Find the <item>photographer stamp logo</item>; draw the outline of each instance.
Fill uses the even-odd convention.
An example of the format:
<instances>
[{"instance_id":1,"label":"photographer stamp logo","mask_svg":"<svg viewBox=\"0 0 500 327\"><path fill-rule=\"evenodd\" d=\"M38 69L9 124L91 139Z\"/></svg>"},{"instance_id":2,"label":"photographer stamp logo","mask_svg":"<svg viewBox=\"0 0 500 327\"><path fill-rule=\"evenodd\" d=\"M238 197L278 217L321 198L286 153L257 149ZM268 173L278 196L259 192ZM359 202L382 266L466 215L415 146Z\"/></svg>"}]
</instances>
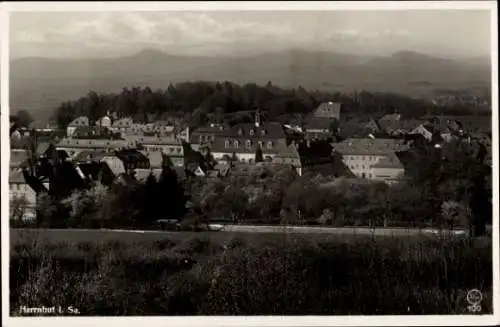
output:
<instances>
[{"instance_id":1,"label":"photographer stamp logo","mask_svg":"<svg viewBox=\"0 0 500 327\"><path fill-rule=\"evenodd\" d=\"M468 291L466 299L469 305L467 309L471 312L476 313L481 311L481 306L480 304L483 298L481 291L477 289L473 289Z\"/></svg>"},{"instance_id":2,"label":"photographer stamp logo","mask_svg":"<svg viewBox=\"0 0 500 327\"><path fill-rule=\"evenodd\" d=\"M22 315L79 315L81 311L75 307L71 306L67 307L57 306L52 306L48 307L44 306L37 307L19 306L19 314Z\"/></svg>"}]
</instances>

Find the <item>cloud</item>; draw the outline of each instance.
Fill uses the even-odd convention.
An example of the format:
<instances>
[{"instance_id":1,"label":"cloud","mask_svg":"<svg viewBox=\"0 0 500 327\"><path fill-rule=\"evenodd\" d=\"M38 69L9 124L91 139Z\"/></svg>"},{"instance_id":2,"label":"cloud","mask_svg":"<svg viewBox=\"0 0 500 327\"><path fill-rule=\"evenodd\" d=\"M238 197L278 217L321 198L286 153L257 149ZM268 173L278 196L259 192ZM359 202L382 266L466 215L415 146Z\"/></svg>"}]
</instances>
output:
<instances>
[{"instance_id":1,"label":"cloud","mask_svg":"<svg viewBox=\"0 0 500 327\"><path fill-rule=\"evenodd\" d=\"M40 47L41 52L45 52L53 45L66 48L94 49L94 53L129 51L137 51L145 45L151 45L166 50L180 51L184 47L196 47L200 52L203 47L211 48L215 45L226 46L240 42L265 42L277 38L289 38L293 36L293 29L287 25L272 23L259 23L248 21L233 21L229 23L219 21L205 13L148 13L130 12L116 13L90 15L71 20L63 17L56 17L51 23L42 25L30 24L19 27L11 28L11 46L16 49Z\"/></svg>"}]
</instances>

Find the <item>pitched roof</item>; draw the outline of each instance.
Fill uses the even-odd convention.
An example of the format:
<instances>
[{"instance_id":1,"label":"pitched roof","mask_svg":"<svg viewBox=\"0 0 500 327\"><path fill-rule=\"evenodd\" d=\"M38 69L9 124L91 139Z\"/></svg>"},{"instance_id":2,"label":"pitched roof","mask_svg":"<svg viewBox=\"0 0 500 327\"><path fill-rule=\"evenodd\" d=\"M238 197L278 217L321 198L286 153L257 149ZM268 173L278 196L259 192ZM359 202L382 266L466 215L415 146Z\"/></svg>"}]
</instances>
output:
<instances>
[{"instance_id":1,"label":"pitched roof","mask_svg":"<svg viewBox=\"0 0 500 327\"><path fill-rule=\"evenodd\" d=\"M379 122L384 121L396 121L401 119L401 114L395 113L391 114L387 114L383 116L379 119Z\"/></svg>"},{"instance_id":2,"label":"pitched roof","mask_svg":"<svg viewBox=\"0 0 500 327\"><path fill-rule=\"evenodd\" d=\"M351 138L343 141L343 142L333 144L335 150L340 153L344 155L385 155L397 151L404 151L410 147L404 143L406 142L402 139L382 139L360 138Z\"/></svg>"},{"instance_id":3,"label":"pitched roof","mask_svg":"<svg viewBox=\"0 0 500 327\"><path fill-rule=\"evenodd\" d=\"M160 151L140 151L141 153L149 159L151 169L152 168L161 168L163 163L163 153Z\"/></svg>"},{"instance_id":4,"label":"pitched roof","mask_svg":"<svg viewBox=\"0 0 500 327\"><path fill-rule=\"evenodd\" d=\"M40 142L37 147L36 149L36 153L40 155L43 154L48 150L52 143L50 142Z\"/></svg>"},{"instance_id":5,"label":"pitched roof","mask_svg":"<svg viewBox=\"0 0 500 327\"><path fill-rule=\"evenodd\" d=\"M404 165L403 165L398 157L395 153L392 153L382 158L379 162L374 165L370 166L373 168L393 168L404 169Z\"/></svg>"},{"instance_id":6,"label":"pitched roof","mask_svg":"<svg viewBox=\"0 0 500 327\"><path fill-rule=\"evenodd\" d=\"M341 107L341 103L335 102L322 102L314 112L313 115L317 117L327 117L338 116L340 113Z\"/></svg>"},{"instance_id":7,"label":"pitched roof","mask_svg":"<svg viewBox=\"0 0 500 327\"><path fill-rule=\"evenodd\" d=\"M84 116L79 116L81 117L78 117L68 124L68 127L83 126L89 126L89 120L88 118Z\"/></svg>"},{"instance_id":8,"label":"pitched roof","mask_svg":"<svg viewBox=\"0 0 500 327\"><path fill-rule=\"evenodd\" d=\"M84 150L77 154L73 159L74 162L81 163L95 161L93 162L98 162L105 156L109 154L104 151L100 150L95 151L93 150Z\"/></svg>"},{"instance_id":9,"label":"pitched roof","mask_svg":"<svg viewBox=\"0 0 500 327\"><path fill-rule=\"evenodd\" d=\"M11 169L9 173L9 183L16 184L25 184L26 182L22 170L15 170Z\"/></svg>"},{"instance_id":10,"label":"pitched roof","mask_svg":"<svg viewBox=\"0 0 500 327\"><path fill-rule=\"evenodd\" d=\"M135 169L135 178L139 181L143 182L146 181L150 174L154 174L153 175L157 181L158 180L161 174L161 169Z\"/></svg>"},{"instance_id":11,"label":"pitched roof","mask_svg":"<svg viewBox=\"0 0 500 327\"><path fill-rule=\"evenodd\" d=\"M413 129L420 125L424 123L426 121L421 120L413 119L408 120L405 119L401 120L382 120L378 121L379 126L383 129L405 129L403 130Z\"/></svg>"},{"instance_id":12,"label":"pitched roof","mask_svg":"<svg viewBox=\"0 0 500 327\"><path fill-rule=\"evenodd\" d=\"M122 150L116 151L115 154L119 159L128 164L132 163L134 164L147 162L149 165L149 159L142 153L137 150L133 149L124 149Z\"/></svg>"},{"instance_id":13,"label":"pitched roof","mask_svg":"<svg viewBox=\"0 0 500 327\"><path fill-rule=\"evenodd\" d=\"M300 156L296 146L294 144L290 144L290 145L286 147L282 147L276 155L275 157L284 158L293 158L300 159Z\"/></svg>"}]
</instances>

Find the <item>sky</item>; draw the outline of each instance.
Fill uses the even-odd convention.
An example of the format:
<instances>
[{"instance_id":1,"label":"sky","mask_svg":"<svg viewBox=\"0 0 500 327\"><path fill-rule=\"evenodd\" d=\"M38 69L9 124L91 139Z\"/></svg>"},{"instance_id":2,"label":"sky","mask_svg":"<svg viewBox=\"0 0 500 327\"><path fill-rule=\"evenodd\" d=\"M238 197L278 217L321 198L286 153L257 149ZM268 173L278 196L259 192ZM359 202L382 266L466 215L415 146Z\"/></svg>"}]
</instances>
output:
<instances>
[{"instance_id":1,"label":"sky","mask_svg":"<svg viewBox=\"0 0 500 327\"><path fill-rule=\"evenodd\" d=\"M293 49L317 50L368 55L390 55L395 52L406 50L441 56L475 57L490 55L490 15L488 11L473 10L409 10L405 11L246 11L230 12L224 11L154 12L15 12L10 14L10 50L12 59L23 57L87 58L92 57L115 57L133 54L144 49L156 49L177 55L201 55L216 56L253 54Z\"/></svg>"}]
</instances>

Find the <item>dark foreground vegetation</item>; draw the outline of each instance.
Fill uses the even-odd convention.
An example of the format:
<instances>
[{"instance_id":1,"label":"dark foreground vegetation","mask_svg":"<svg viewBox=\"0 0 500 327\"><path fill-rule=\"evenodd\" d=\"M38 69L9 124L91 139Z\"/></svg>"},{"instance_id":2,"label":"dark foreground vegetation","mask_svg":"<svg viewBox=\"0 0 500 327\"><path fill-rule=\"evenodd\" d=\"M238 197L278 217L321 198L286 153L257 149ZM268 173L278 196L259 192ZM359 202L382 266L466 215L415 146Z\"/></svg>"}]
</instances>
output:
<instances>
[{"instance_id":1,"label":"dark foreground vegetation","mask_svg":"<svg viewBox=\"0 0 500 327\"><path fill-rule=\"evenodd\" d=\"M10 290L11 314L17 315L20 304L30 307L51 306L72 306L78 308L82 315L189 315L312 314L317 315L342 314L466 314L468 305L466 299L467 290L477 288L483 292L482 313L492 313L492 266L491 241L476 239L472 242L465 240L413 238L409 239L357 237L341 238L328 237L306 238L301 236L256 234L243 236L215 237L226 233L207 233L180 237L183 233L153 237L81 240L70 242L45 240L24 232L12 238L10 274Z\"/></svg>"}]
</instances>

